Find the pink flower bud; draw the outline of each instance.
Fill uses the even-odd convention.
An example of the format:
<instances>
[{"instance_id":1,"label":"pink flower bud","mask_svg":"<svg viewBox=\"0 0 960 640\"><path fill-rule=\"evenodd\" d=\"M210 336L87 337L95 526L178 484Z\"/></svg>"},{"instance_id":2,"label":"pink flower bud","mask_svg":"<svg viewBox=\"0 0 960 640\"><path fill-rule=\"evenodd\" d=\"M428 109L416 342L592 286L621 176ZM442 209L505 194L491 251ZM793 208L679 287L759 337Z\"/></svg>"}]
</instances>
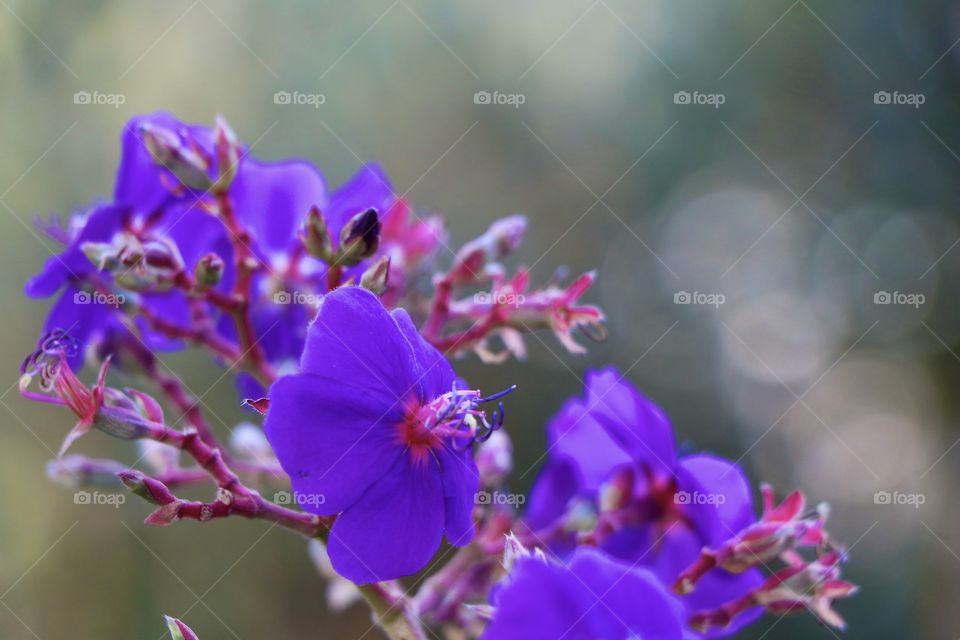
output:
<instances>
[{"instance_id":1,"label":"pink flower bud","mask_svg":"<svg viewBox=\"0 0 960 640\"><path fill-rule=\"evenodd\" d=\"M334 261L332 242L326 222L320 210L315 206L310 209L300 235L301 241L309 254L325 262L330 263Z\"/></svg>"},{"instance_id":2,"label":"pink flower bud","mask_svg":"<svg viewBox=\"0 0 960 640\"><path fill-rule=\"evenodd\" d=\"M222 258L215 253L208 253L199 260L194 271L195 278L198 284L204 288L208 288L216 286L222 278L225 268L225 264Z\"/></svg>"},{"instance_id":3,"label":"pink flower bud","mask_svg":"<svg viewBox=\"0 0 960 640\"><path fill-rule=\"evenodd\" d=\"M140 472L132 469L127 469L116 474L118 479L132 492L150 503L158 505L166 505L175 502L176 498L168 488L163 483Z\"/></svg>"},{"instance_id":4,"label":"pink flower bud","mask_svg":"<svg viewBox=\"0 0 960 640\"><path fill-rule=\"evenodd\" d=\"M363 273L360 280L360 286L370 291L379 296L387 289L391 260L389 256L383 256Z\"/></svg>"},{"instance_id":5,"label":"pink flower bud","mask_svg":"<svg viewBox=\"0 0 960 640\"><path fill-rule=\"evenodd\" d=\"M241 158L240 144L235 133L225 119L218 115L215 120L214 141L217 160L217 171L218 175L214 189L221 192L226 192L237 174Z\"/></svg>"},{"instance_id":6,"label":"pink flower bud","mask_svg":"<svg viewBox=\"0 0 960 640\"><path fill-rule=\"evenodd\" d=\"M165 615L165 620L172 640L199 640L197 635L186 625L182 621Z\"/></svg>"}]
</instances>

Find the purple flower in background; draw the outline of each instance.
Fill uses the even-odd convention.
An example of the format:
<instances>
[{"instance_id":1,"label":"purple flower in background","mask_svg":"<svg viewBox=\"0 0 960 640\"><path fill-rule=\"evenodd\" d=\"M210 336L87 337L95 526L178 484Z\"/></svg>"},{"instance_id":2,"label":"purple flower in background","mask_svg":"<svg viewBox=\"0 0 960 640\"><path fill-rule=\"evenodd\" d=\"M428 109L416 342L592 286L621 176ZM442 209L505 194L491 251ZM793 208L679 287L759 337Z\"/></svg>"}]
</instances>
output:
<instances>
[{"instance_id":1,"label":"purple flower in background","mask_svg":"<svg viewBox=\"0 0 960 640\"><path fill-rule=\"evenodd\" d=\"M33 298L47 298L63 290L45 320L41 335L45 335L57 330L62 330L70 335L76 346L70 353L68 361L71 368L78 369L82 364L86 346L110 331L125 331L117 316L115 307L107 304L91 304L90 293L81 285L98 271L81 249L83 242L106 242L122 227L123 207L104 205L70 217L67 230L51 226L46 228L47 233L67 246L64 251L47 259L43 269L25 284L25 294Z\"/></svg>"},{"instance_id":2,"label":"purple flower in background","mask_svg":"<svg viewBox=\"0 0 960 640\"><path fill-rule=\"evenodd\" d=\"M565 567L531 555L518 559L503 584L496 588L492 598L494 614L481 638L485 640L613 640L680 640L683 636L682 617L683 609L652 573L612 559L595 549L580 548Z\"/></svg>"},{"instance_id":3,"label":"purple flower in background","mask_svg":"<svg viewBox=\"0 0 960 640\"><path fill-rule=\"evenodd\" d=\"M392 186L383 170L376 164L364 165L345 183L328 196L319 189L305 188L301 177L301 187L285 193L280 178L285 177L287 187L296 187L295 174L301 173L293 163L282 171L275 164L268 172L261 165L248 173L246 161L234 184L237 212L259 240L257 247L269 269L255 278L254 287L261 294L252 301L251 317L262 348L269 362L278 364L297 359L302 353L308 326L314 312L313 306L300 301L308 298L303 293L318 294L326 291L326 265L297 252L296 245L300 243L297 233L311 207L321 210L332 236L337 237L345 224L356 214L371 208L385 214L394 198ZM218 329L227 337L236 339L234 323L225 316ZM271 172L277 181L271 192L260 180ZM365 262L347 271L357 279L365 267ZM299 212L295 217L284 217L284 212ZM277 211L280 217L263 214ZM290 255L301 257L291 262Z\"/></svg>"},{"instance_id":4,"label":"purple flower in background","mask_svg":"<svg viewBox=\"0 0 960 640\"><path fill-rule=\"evenodd\" d=\"M222 169L215 154L215 131L207 126L183 123L168 113L159 112L134 118L125 127L121 143L122 150L114 196L115 201L145 213L164 211L175 216L191 210L204 210L210 194L189 184L206 179L208 188ZM296 240L296 232L312 206L321 205L328 199L324 177L311 163L301 160L264 162L246 155L247 150L241 146L229 192L236 214L251 231L256 248L268 257L288 252ZM198 175L184 181L185 165ZM185 158L178 164L169 158L179 155ZM166 150L167 156L160 157L156 147Z\"/></svg>"},{"instance_id":5,"label":"purple flower in background","mask_svg":"<svg viewBox=\"0 0 960 640\"><path fill-rule=\"evenodd\" d=\"M308 334L299 374L282 378L270 388L270 405L263 428L283 467L290 476L298 504L312 513L338 516L329 534L329 555L334 568L344 577L361 584L409 575L423 568L437 549L444 533L453 545L464 545L473 538L472 514L479 476L469 446L499 424L502 408L491 426L477 406L487 400L474 391L458 389L455 373L443 356L422 339L405 310L388 313L373 294L358 287L342 287L324 297Z\"/></svg>"},{"instance_id":6,"label":"purple flower in background","mask_svg":"<svg viewBox=\"0 0 960 640\"><path fill-rule=\"evenodd\" d=\"M213 128L182 122L165 112L133 117L124 129L112 203L72 217L68 230L52 230L66 246L65 252L48 260L42 272L29 281L25 290L31 297L45 297L64 290L45 322L44 333L64 328L80 345L69 364L78 368L88 343L106 344L109 331L127 331L118 321L117 309L105 304L89 304L93 292L111 293L116 283L126 290L125 296L173 326L190 326L197 305L184 290L146 277L131 283L135 270L121 265L119 273L92 263L84 249L91 243L110 256L142 251L143 247L162 248L171 267L191 274L202 258L214 253L226 266L215 288L222 294L229 294L235 278L233 250L227 230L218 218L210 189L225 170L216 146L217 133ZM307 326L315 310L288 293L315 294L325 291L325 265L303 253L297 234L312 207L321 209L332 233L338 234L352 216L373 207L383 215L390 210L395 195L387 177L377 165L365 165L345 184L329 195L323 175L310 163L299 160L265 162L246 156L246 148L238 147L240 155L232 160L228 196L235 213L250 234L249 244L266 268L254 276L250 316L260 346L269 362L277 364L296 359L302 351ZM184 342L150 330L141 317L137 323L149 349L180 350ZM237 340L233 317L207 306L206 312L226 339ZM365 265L358 265L346 275L358 277Z\"/></svg>"},{"instance_id":7,"label":"purple flower in background","mask_svg":"<svg viewBox=\"0 0 960 640\"><path fill-rule=\"evenodd\" d=\"M548 425L549 461L534 487L526 521L531 528L542 531L570 517L572 505L589 503L595 523L590 534L592 541L614 556L649 567L666 584L671 584L683 570L696 561L703 546L715 547L756 521L750 487L742 470L732 462L707 454L676 456L672 429L663 411L623 379L615 369L609 368L587 374L585 397L570 399ZM761 573L753 569L737 575L719 569L705 576L697 591L683 599L690 611L716 607L757 587L762 581ZM755 608L739 616L722 634L734 632L760 615L761 609ZM574 542L572 534L560 537L554 551L566 553Z\"/></svg>"}]
</instances>

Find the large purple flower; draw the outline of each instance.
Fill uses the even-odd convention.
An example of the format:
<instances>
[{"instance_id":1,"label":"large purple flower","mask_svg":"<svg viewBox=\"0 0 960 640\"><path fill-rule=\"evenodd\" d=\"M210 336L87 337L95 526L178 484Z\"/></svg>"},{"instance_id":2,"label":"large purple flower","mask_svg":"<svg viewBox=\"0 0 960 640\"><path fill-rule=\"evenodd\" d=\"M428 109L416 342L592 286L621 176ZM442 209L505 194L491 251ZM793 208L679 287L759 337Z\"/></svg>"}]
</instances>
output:
<instances>
[{"instance_id":1,"label":"large purple flower","mask_svg":"<svg viewBox=\"0 0 960 640\"><path fill-rule=\"evenodd\" d=\"M476 391L458 390L456 375L446 359L420 336L405 310L388 313L372 293L357 287L342 287L325 296L310 328L301 362L301 373L281 378L270 388L270 403L264 429L283 467L290 476L297 501L305 510L322 515L339 514L329 534L329 554L335 570L359 584L411 575L424 567L437 549L444 534L453 545L465 545L473 536L472 512L479 478L469 446L486 421L478 406L483 400Z\"/></svg>"},{"instance_id":2,"label":"large purple flower","mask_svg":"<svg viewBox=\"0 0 960 640\"><path fill-rule=\"evenodd\" d=\"M549 461L534 487L526 522L535 530L544 531L570 515L571 505L592 504L597 522L594 533L600 547L615 556L650 567L663 582L670 585L683 570L695 561L704 546L715 547L756 521L750 488L743 471L734 463L706 453L677 457L671 426L662 410L622 378L615 369L609 368L587 374L585 397L570 399L548 425ZM707 575L696 591L683 598L690 611L712 608L739 597L762 582L762 575L755 569L736 575L720 570ZM755 609L738 617L724 633L732 632L755 619L762 611ZM560 535L553 550L567 554L574 538Z\"/></svg>"},{"instance_id":3,"label":"large purple flower","mask_svg":"<svg viewBox=\"0 0 960 640\"><path fill-rule=\"evenodd\" d=\"M680 640L683 636L682 623L682 608L652 573L612 559L596 549L580 548L565 567L532 555L517 560L505 582L496 589L492 599L495 609L493 617L482 636L482 640Z\"/></svg>"}]
</instances>

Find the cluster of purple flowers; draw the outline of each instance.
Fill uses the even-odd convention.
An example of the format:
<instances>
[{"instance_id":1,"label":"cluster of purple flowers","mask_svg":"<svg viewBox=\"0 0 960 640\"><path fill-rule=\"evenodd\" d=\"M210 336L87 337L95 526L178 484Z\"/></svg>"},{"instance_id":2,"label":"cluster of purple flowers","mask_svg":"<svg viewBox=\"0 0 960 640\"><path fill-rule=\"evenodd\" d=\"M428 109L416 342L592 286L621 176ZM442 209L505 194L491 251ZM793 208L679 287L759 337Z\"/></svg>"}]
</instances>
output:
<instances>
[{"instance_id":1,"label":"cluster of purple flowers","mask_svg":"<svg viewBox=\"0 0 960 640\"><path fill-rule=\"evenodd\" d=\"M595 279L590 272L565 287L554 281L533 288L523 267L511 275L500 261L519 248L527 225L521 215L504 218L454 253L450 267L439 267L446 236L440 217L419 217L376 165L367 165L330 193L322 174L306 161L256 161L222 119L212 128L185 124L163 113L133 119L124 131L114 197L45 230L64 246L25 287L34 298L60 294L47 318L38 349L24 361L21 391L27 398L66 406L79 418L63 449L94 427L116 437L144 441L145 472L75 456L59 459L56 470L113 475L156 507L146 521L152 524L239 516L276 522L320 544L325 574L370 600L383 631L396 638L421 638L423 624L454 625L468 638L670 639L730 634L767 612L810 610L830 625L843 626L830 602L856 590L838 576L843 554L826 533L824 507L807 514L799 492L777 506L765 487L763 514L756 514L751 486L738 464L707 454L681 455L675 450L673 429L662 411L611 368L588 373L585 395L568 401L547 426L548 458L525 507L480 498L504 490L511 464L503 398L513 387L486 396L456 376L447 356L472 350L487 363L524 355L523 333L548 327L572 353L583 351L573 332L603 339L603 313L578 301ZM233 371L245 402L264 415L262 435L246 433L239 451L222 445L183 386L158 368L153 351L182 349L186 344L200 346ZM161 403L142 391L114 389L106 384L109 364L147 375L190 428L167 427ZM445 539L457 552L410 598L394 582L427 568ZM294 501L270 501L246 484L281 469L289 476ZM218 492L211 503L179 499L176 486L212 481ZM101 364L96 384L86 386L77 374L87 359ZM170 628L193 637L181 621Z\"/></svg>"},{"instance_id":2,"label":"cluster of purple flowers","mask_svg":"<svg viewBox=\"0 0 960 640\"><path fill-rule=\"evenodd\" d=\"M27 296L46 297L62 292L49 315L44 330L67 329L79 346L70 364L76 369L89 346L100 348L100 357L112 353L133 332L152 350L178 350L189 340L211 343L221 357L250 357L234 348L253 349L270 365L279 367L300 357L310 316L303 300L292 292L324 293L328 280L338 285L340 276L329 278L332 267L309 257L299 236L312 210L321 211L328 233L336 238L355 217L370 210L387 217L395 201L394 190L378 165L365 165L349 180L331 193L322 174L310 163L298 160L269 163L252 158L221 120L215 129L182 123L164 112L132 119L123 131L119 169L111 202L95 204L71 216L63 229L51 224L44 229L66 249L48 260L43 270L26 284ZM245 346L231 317L240 305L248 305L252 331ZM340 258L336 268L360 274L370 251ZM246 262L238 263L238 251ZM132 315L133 325L123 320Z\"/></svg>"}]
</instances>

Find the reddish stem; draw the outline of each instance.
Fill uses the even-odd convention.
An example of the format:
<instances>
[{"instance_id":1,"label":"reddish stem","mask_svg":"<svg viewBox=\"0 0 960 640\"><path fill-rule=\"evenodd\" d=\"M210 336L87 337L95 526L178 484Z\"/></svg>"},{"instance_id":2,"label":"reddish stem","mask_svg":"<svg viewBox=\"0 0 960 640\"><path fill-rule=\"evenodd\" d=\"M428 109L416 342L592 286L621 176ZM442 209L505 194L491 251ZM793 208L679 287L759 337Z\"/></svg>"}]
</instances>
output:
<instances>
[{"instance_id":1,"label":"reddish stem","mask_svg":"<svg viewBox=\"0 0 960 640\"><path fill-rule=\"evenodd\" d=\"M309 537L321 537L332 524L332 518L325 518L279 506L263 498L260 494L244 485L237 474L228 467L219 449L212 447L202 440L196 431L181 432L158 423L144 424L145 436L153 440L173 446L185 452L231 497L227 500L221 499L208 503L182 501L182 507L178 507L177 516L184 519L205 520L233 515L268 520Z\"/></svg>"},{"instance_id":2,"label":"reddish stem","mask_svg":"<svg viewBox=\"0 0 960 640\"><path fill-rule=\"evenodd\" d=\"M235 212L228 192L224 190L215 194L220 218L228 231L233 248L237 275L232 295L237 305L231 312L235 322L242 352L241 356L249 365L251 370L259 376L264 384L269 384L275 378L275 374L266 359L262 349L258 343L250 312L251 293L253 276L263 265L251 248L251 235L240 221Z\"/></svg>"},{"instance_id":3,"label":"reddish stem","mask_svg":"<svg viewBox=\"0 0 960 640\"><path fill-rule=\"evenodd\" d=\"M225 294L211 287L199 287L191 274L185 271L181 271L174 277L174 284L187 294L193 297L197 297L208 302L218 308L228 313L234 313L240 309L240 304L238 300L231 295Z\"/></svg>"},{"instance_id":4,"label":"reddish stem","mask_svg":"<svg viewBox=\"0 0 960 640\"><path fill-rule=\"evenodd\" d=\"M216 332L208 329L197 329L182 327L164 319L145 307L138 307L137 312L148 321L153 329L171 338L182 339L206 347L219 356L232 363L237 362L240 358L241 354L236 345L226 340Z\"/></svg>"}]
</instances>

